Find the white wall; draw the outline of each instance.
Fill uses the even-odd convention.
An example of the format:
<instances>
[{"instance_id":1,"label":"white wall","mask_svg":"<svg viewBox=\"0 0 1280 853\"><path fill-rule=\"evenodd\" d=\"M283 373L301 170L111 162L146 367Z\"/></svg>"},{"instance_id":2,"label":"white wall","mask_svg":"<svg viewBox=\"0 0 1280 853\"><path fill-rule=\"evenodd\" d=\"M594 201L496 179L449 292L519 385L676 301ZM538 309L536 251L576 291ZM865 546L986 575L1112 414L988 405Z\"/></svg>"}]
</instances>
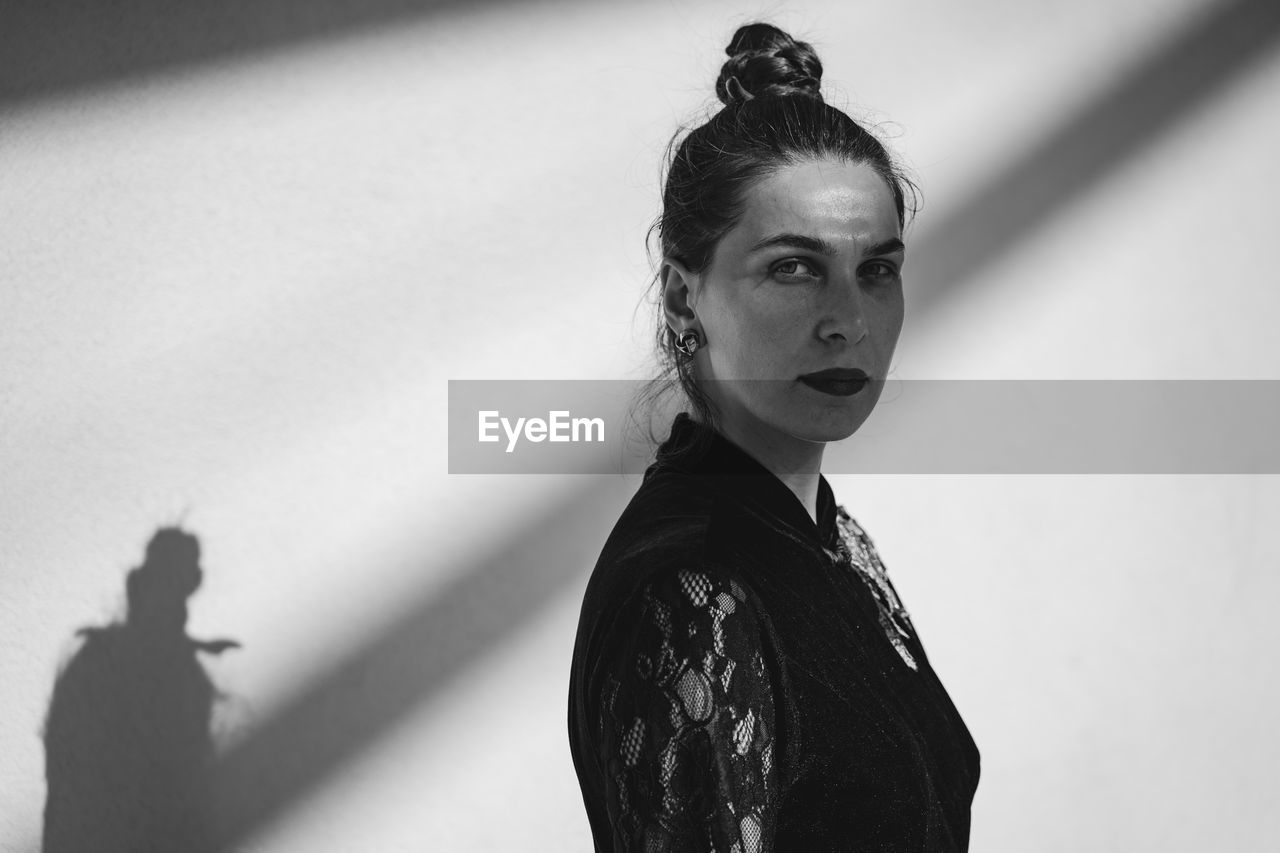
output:
<instances>
[{"instance_id":1,"label":"white wall","mask_svg":"<svg viewBox=\"0 0 1280 853\"><path fill-rule=\"evenodd\" d=\"M594 554L635 481L448 476L444 456L446 379L644 376L650 315L636 306L648 278L642 236L657 208L659 158L670 132L703 109L732 28L762 13L818 45L834 100L897 123L896 144L925 188L920 239L1066 112L1090 101L1204 2L944 3L901 4L551 3L436 12L390 27L0 105L0 685L0 849L27 852L38 844L44 789L40 725L59 663L74 649L73 630L120 615L124 576L156 528L179 520L202 540L205 585L191 601L190 634L243 642L208 667L232 699L218 726L227 748L248 741L347 653L421 612L438 593L533 522L590 488L593 508L562 524L565 567L530 563L555 592L449 680L427 683L407 702L391 686L422 676L411 655L373 676L372 708L383 691L397 711L330 774L300 787L239 848L248 851L591 849L565 736L567 671L580 596ZM832 485L877 541L938 669L983 751L983 774L974 807L973 850L1260 850L1280 827L1271 775L1280 747L1269 725L1280 693L1274 672L1277 541L1263 525L1280 507L1276 476L839 477ZM956 295L909 316L896 374L904 378L1280 378L1274 332L1280 299L1271 259L1280 56L1254 62L1122 166L956 286ZM512 613L478 593L469 616L482 626Z\"/></svg>"}]
</instances>

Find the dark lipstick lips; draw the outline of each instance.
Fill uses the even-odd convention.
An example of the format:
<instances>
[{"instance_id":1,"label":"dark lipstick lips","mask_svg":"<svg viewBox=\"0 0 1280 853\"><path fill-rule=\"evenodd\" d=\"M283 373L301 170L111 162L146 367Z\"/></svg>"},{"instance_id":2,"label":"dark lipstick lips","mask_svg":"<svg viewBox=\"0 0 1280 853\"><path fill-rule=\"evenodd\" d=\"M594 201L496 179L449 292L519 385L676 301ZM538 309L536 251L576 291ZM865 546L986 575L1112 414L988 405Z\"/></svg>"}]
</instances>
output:
<instances>
[{"instance_id":1,"label":"dark lipstick lips","mask_svg":"<svg viewBox=\"0 0 1280 853\"><path fill-rule=\"evenodd\" d=\"M811 387L824 393L836 396L850 396L859 392L864 387L868 380L867 374L859 369L829 369L799 377L800 381Z\"/></svg>"}]
</instances>

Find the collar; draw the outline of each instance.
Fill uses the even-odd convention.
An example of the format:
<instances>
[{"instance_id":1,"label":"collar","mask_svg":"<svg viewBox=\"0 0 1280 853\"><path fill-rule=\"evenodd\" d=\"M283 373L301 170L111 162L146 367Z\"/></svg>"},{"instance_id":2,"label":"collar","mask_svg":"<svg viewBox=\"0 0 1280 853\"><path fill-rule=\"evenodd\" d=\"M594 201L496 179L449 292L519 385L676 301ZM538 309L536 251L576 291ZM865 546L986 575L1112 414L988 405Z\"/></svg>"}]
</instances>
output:
<instances>
[{"instance_id":1,"label":"collar","mask_svg":"<svg viewBox=\"0 0 1280 853\"><path fill-rule=\"evenodd\" d=\"M664 468L709 477L713 483L735 498L756 504L804 536L820 548L834 550L840 540L837 528L837 507L832 489L825 477L820 474L817 498L817 524L810 516L798 497L779 478L745 450L717 431L696 421L686 412L680 412L674 417L669 438L658 447L655 462L645 471L645 479Z\"/></svg>"}]
</instances>

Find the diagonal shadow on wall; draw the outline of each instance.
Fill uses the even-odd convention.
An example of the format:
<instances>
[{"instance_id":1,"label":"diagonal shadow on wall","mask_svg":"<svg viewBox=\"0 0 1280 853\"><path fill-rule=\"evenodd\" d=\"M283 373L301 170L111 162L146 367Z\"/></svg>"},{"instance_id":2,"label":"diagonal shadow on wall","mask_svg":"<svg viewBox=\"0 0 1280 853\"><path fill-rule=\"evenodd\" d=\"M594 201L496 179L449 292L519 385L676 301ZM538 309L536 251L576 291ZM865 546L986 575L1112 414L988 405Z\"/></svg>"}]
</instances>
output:
<instances>
[{"instance_id":1,"label":"diagonal shadow on wall","mask_svg":"<svg viewBox=\"0 0 1280 853\"><path fill-rule=\"evenodd\" d=\"M981 272L985 264L1034 231L1044 226L1057 212L1123 168L1151 143L1222 90L1234 77L1274 48L1280 31L1280 3L1273 0L1225 0L1187 21L1174 37L1134 63L1125 76L1084 107L1068 114L977 192L951 206L937 219L922 218L910 255L909 309L919 312L960 291L958 286ZM1133 216L1141 218L1143 200L1134 200Z\"/></svg>"},{"instance_id":2,"label":"diagonal shadow on wall","mask_svg":"<svg viewBox=\"0 0 1280 853\"><path fill-rule=\"evenodd\" d=\"M583 488L538 516L516 525L498 525L493 518L477 517L474 538L482 541L489 530L502 530L503 536L457 579L387 627L381 634L334 663L324 677L307 685L282 708L224 756L214 774L208 851L230 849L325 779L382 734L436 696L446 695L451 680L532 620L549 602L581 583L623 507L618 490L601 477L589 477ZM569 660L546 662L549 677L563 676L567 685Z\"/></svg>"},{"instance_id":3,"label":"diagonal shadow on wall","mask_svg":"<svg viewBox=\"0 0 1280 853\"><path fill-rule=\"evenodd\" d=\"M427 13L457 12L472 15L479 4L460 0L111 0L6 0L0 7L0 107L83 87L99 85L197 63L233 59L255 52L347 35L365 28L416 22Z\"/></svg>"}]
</instances>

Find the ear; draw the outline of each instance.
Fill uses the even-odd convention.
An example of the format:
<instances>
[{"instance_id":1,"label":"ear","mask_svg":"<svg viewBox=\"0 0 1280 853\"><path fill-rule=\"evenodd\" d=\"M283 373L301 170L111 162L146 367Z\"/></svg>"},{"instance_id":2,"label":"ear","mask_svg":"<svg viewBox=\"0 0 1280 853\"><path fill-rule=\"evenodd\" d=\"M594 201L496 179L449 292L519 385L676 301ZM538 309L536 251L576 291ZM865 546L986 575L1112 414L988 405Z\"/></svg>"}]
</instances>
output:
<instances>
[{"instance_id":1,"label":"ear","mask_svg":"<svg viewBox=\"0 0 1280 853\"><path fill-rule=\"evenodd\" d=\"M694 309L701 293L702 279L701 274L692 273L682 262L675 258L664 257L660 271L660 278L662 285L662 305L669 326L678 332L695 326L697 319Z\"/></svg>"}]
</instances>

